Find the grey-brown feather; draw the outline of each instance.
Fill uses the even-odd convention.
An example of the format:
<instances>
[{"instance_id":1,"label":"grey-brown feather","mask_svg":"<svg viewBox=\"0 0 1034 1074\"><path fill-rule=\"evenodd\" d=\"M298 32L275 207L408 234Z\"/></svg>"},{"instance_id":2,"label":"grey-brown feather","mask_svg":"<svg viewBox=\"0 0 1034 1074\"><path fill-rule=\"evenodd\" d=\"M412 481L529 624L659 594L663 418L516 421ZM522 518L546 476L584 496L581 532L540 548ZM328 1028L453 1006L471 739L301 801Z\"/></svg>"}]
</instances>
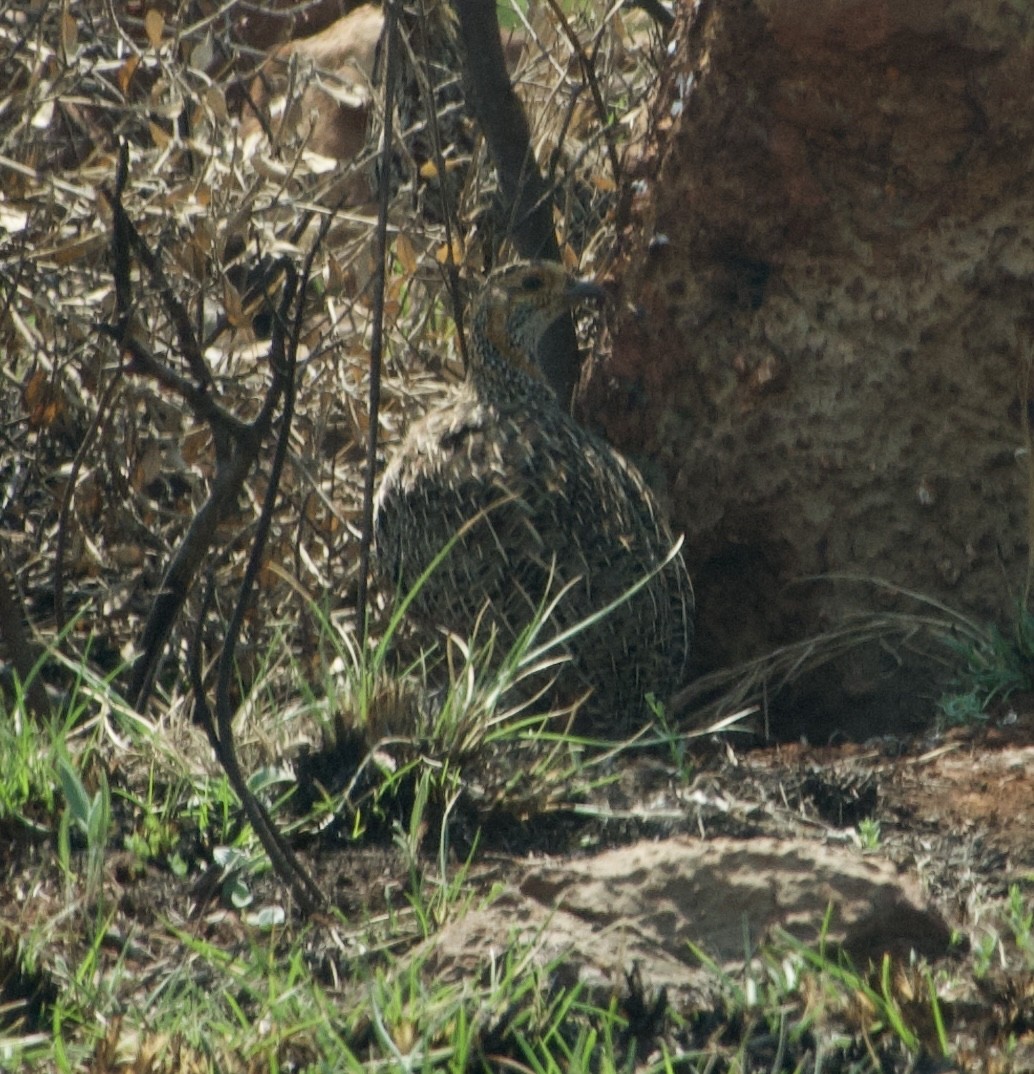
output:
<instances>
[{"instance_id":1,"label":"grey-brown feather","mask_svg":"<svg viewBox=\"0 0 1034 1074\"><path fill-rule=\"evenodd\" d=\"M459 529L482 512L435 570L410 605L410 612L423 627L469 636L480 615L483 628L494 626L508 646L527 625L539 607L568 583L575 582L556 607L539 640L555 635L614 601L668 558L674 540L641 476L614 449L567 416L545 384L513 362L569 304L559 292L565 280L557 266L525 263L492 275L471 318L472 367L458 392L413 425L383 475L376 507L376 563L380 581L406 593ZM648 689L663 697L683 683L692 632L693 592L681 556L676 556L636 595L565 646L572 660L562 668L555 691L565 703L592 689L580 725L598 731L619 731L645 718L643 695ZM536 297L516 292L524 272L543 273L552 290ZM512 303L504 319L485 317L486 306ZM543 304L531 318L527 308L537 300ZM497 338L504 323L508 339Z\"/></svg>"}]
</instances>

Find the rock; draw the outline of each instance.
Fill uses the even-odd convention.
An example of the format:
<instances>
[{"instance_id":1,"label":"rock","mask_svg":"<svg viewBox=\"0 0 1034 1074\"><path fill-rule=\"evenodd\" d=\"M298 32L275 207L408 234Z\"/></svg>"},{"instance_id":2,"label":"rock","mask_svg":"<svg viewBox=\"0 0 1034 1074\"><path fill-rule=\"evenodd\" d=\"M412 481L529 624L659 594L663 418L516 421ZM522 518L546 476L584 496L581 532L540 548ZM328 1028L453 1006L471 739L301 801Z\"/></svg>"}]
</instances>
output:
<instances>
[{"instance_id":1,"label":"rock","mask_svg":"<svg viewBox=\"0 0 1034 1074\"><path fill-rule=\"evenodd\" d=\"M614 275L621 287L612 358L587 370L580 410L666 491L698 597L698 651L703 671L762 655L780 645L840 627L856 613L931 612L930 607L857 581L830 581L832 573L878 578L943 602L979 622L1010 617L1026 576L1029 461L1026 451L1034 245L1028 221L1034 208L1034 108L1034 10L984 0L930 4L702 0L680 5L645 147L629 164L632 192ZM871 643L807 691L819 719L802 728L823 741L830 712L860 735L902 728L937 692L901 644L892 651Z\"/></svg>"},{"instance_id":2,"label":"rock","mask_svg":"<svg viewBox=\"0 0 1034 1074\"><path fill-rule=\"evenodd\" d=\"M860 966L880 961L884 952L904 958L911 948L932 959L946 953L950 932L939 915L924 905L916 880L900 874L892 864L860 854L859 850L792 839L715 840L704 842L683 837L657 842L642 842L579 861L532 866L517 890L510 888L488 908L473 911L432 937L423 953L437 979L453 981L480 977L514 943L529 945L531 961L542 967L563 956L564 970L603 991L619 987L626 973L637 964L646 987L677 992L702 986L709 979L689 947L696 944L729 973L742 969L747 945L752 953L779 928L810 945L823 939L832 957L839 946ZM830 907L827 932L821 931Z\"/></svg>"}]
</instances>

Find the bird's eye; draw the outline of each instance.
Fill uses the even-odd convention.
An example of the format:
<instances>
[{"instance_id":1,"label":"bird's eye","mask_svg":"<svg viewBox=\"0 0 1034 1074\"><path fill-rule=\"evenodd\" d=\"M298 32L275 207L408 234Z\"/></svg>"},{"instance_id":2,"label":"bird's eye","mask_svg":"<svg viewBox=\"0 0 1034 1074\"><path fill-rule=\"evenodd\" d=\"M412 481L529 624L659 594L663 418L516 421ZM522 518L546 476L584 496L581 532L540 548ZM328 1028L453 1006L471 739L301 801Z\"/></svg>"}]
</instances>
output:
<instances>
[{"instance_id":1,"label":"bird's eye","mask_svg":"<svg viewBox=\"0 0 1034 1074\"><path fill-rule=\"evenodd\" d=\"M522 289L526 292L534 292L540 290L543 285L543 279L540 275L534 274L525 277L522 281Z\"/></svg>"}]
</instances>

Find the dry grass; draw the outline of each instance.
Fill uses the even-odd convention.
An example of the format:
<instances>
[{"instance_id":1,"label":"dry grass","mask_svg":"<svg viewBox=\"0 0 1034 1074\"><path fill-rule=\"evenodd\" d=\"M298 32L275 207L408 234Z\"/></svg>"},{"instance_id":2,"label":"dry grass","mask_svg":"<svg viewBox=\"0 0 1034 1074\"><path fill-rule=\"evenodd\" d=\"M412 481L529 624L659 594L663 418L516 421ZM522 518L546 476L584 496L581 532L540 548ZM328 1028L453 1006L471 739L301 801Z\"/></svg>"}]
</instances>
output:
<instances>
[{"instance_id":1,"label":"dry grass","mask_svg":"<svg viewBox=\"0 0 1034 1074\"><path fill-rule=\"evenodd\" d=\"M127 656L173 549L201 503L214 470L211 432L154 379L133 373L97 328L115 317L110 254L112 231L108 203L99 193L115 181L117 142L129 145L129 176L122 202L202 338L216 397L243 421L252 418L268 382L268 344L255 330L262 303L248 297L249 275L270 256L303 258L343 176L298 152L250 151L240 139L232 105L258 58L233 44L224 19L193 18L189 6L161 25L125 15L115 24L112 9L97 2L5 7L0 15L0 43L11 77L0 105L0 168L4 175L0 340L7 357L0 382L4 429L2 522L9 561L41 642L51 642L74 612L75 628L60 644L81 658L87 638L106 669ZM343 208L315 262L299 356L297 416L260 597L262 613L251 618L241 661L258 660L271 630L279 631L303 668L318 658L306 601L326 602L330 613L347 617L356 587L358 525L367 416L372 220L368 207ZM446 248L444 225L413 214L411 193L402 189L393 203L380 442L383 456L408 423L462 373L439 259ZM602 135L565 37L541 19L520 68L541 158L556 170L562 209L558 223L567 254L590 272L603 263L613 189L589 177L604 174ZM634 40L627 26L643 24L614 11L601 23L573 21L596 54L596 75L618 117L613 130L625 140L635 126L650 76L648 35ZM468 272L507 255L489 225L494 186L482 145L477 143L455 218ZM165 302L141 269L133 282L134 332L173 372L188 373ZM223 547L211 562L219 592L231 594L264 486L260 472L221 532ZM191 599L161 684L170 699L180 691L183 646L199 608ZM233 57L233 77L213 78L220 66L212 55ZM350 166L367 172L372 152ZM44 597L58 590L57 610ZM621 100L637 102L622 116Z\"/></svg>"}]
</instances>

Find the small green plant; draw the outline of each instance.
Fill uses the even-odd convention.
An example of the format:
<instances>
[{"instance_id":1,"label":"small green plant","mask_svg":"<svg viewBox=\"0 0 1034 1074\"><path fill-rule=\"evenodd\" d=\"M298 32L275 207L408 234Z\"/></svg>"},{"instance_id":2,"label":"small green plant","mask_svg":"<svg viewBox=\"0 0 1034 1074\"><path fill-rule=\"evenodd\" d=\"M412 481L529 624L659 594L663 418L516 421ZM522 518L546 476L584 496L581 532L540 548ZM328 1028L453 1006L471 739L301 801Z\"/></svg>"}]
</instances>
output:
<instances>
[{"instance_id":1,"label":"small green plant","mask_svg":"<svg viewBox=\"0 0 1034 1074\"><path fill-rule=\"evenodd\" d=\"M938 702L938 708L947 726L958 726L976 723L986 719L986 701L980 691L973 690L960 693L949 693L942 696Z\"/></svg>"},{"instance_id":2,"label":"small green plant","mask_svg":"<svg viewBox=\"0 0 1034 1074\"><path fill-rule=\"evenodd\" d=\"M8 712L0 711L0 771L4 772L0 784L0 821L13 817L29 827L36 827L55 812L53 761L49 743L44 744L49 735L50 728L42 729L26 716L24 709L19 705Z\"/></svg>"},{"instance_id":3,"label":"small green plant","mask_svg":"<svg viewBox=\"0 0 1034 1074\"><path fill-rule=\"evenodd\" d=\"M684 782L688 783L692 776L692 762L687 760L688 755L687 750L688 743L687 736L683 735L669 718L664 702L651 692L646 694L645 699L655 725L659 737L664 742L675 769Z\"/></svg>"},{"instance_id":4,"label":"small green plant","mask_svg":"<svg viewBox=\"0 0 1034 1074\"><path fill-rule=\"evenodd\" d=\"M973 975L979 979L986 977L993 969L1004 969L1012 967L1024 974L1034 973L1034 905L1024 893L1019 884L1011 884L999 914L985 921L980 935L971 939L973 955Z\"/></svg>"},{"instance_id":5,"label":"small green plant","mask_svg":"<svg viewBox=\"0 0 1034 1074\"><path fill-rule=\"evenodd\" d=\"M103 882L103 870L111 823L111 796L105 773L101 767L97 767L97 789L92 795L88 793L78 772L66 754L57 757L57 772L66 803L58 831L58 852L61 869L70 883L74 880L71 859L71 834L73 827L85 841L86 855L86 896L91 900L101 893Z\"/></svg>"},{"instance_id":6,"label":"small green plant","mask_svg":"<svg viewBox=\"0 0 1034 1074\"><path fill-rule=\"evenodd\" d=\"M1034 910L1024 897L1018 884L1011 884L1009 888L1006 915L1006 920L1012 931L1014 940L1018 949L1026 952L1034 964L1034 915Z\"/></svg>"},{"instance_id":7,"label":"small green plant","mask_svg":"<svg viewBox=\"0 0 1034 1074\"><path fill-rule=\"evenodd\" d=\"M881 839L881 828L879 820L872 818L863 818L858 825L858 837L862 849L868 851L874 851L879 848Z\"/></svg>"},{"instance_id":8,"label":"small green plant","mask_svg":"<svg viewBox=\"0 0 1034 1074\"><path fill-rule=\"evenodd\" d=\"M973 957L973 971L975 978L980 979L987 975L999 954L1001 948L999 934L995 931L988 931L972 942Z\"/></svg>"},{"instance_id":9,"label":"small green plant","mask_svg":"<svg viewBox=\"0 0 1034 1074\"><path fill-rule=\"evenodd\" d=\"M861 971L837 954L827 938L828 914L818 944L807 944L779 929L768 946L748 955L742 974L730 974L694 944L689 949L717 981L719 1017L726 1029L720 1044L712 1035L705 1036L707 1053L717 1045L729 1059L731 1069L802 1069L793 1062L819 1052L830 1056L838 1052L849 1062L845 1069L882 1069L883 1058L905 1054L913 1060L931 1048L948 1057L950 1044L935 980L929 968L904 966L887 957L877 966ZM876 1067L851 1065L849 1056L858 1054L860 1044ZM767 1041L775 1041L780 1062L772 1058L758 1065ZM689 1069L711 1069L710 1063Z\"/></svg>"},{"instance_id":10,"label":"small green plant","mask_svg":"<svg viewBox=\"0 0 1034 1074\"><path fill-rule=\"evenodd\" d=\"M994 701L1008 698L1012 693L1034 689L1034 613L1022 606L1018 611L1011 630L1007 632L993 625L984 629L970 629L961 639L949 639L946 643L962 664L953 689L938 701L941 712L948 724L969 723L983 718L989 705Z\"/></svg>"},{"instance_id":11,"label":"small green plant","mask_svg":"<svg viewBox=\"0 0 1034 1074\"><path fill-rule=\"evenodd\" d=\"M140 869L149 863L165 865L178 877L186 876L187 864L178 849L181 841L182 815L185 811L185 801L188 782L181 779L170 786L160 787L153 762L148 770L146 786L139 794L128 788L120 788L114 793L131 808L133 825L124 835L124 847L135 859Z\"/></svg>"}]
</instances>

